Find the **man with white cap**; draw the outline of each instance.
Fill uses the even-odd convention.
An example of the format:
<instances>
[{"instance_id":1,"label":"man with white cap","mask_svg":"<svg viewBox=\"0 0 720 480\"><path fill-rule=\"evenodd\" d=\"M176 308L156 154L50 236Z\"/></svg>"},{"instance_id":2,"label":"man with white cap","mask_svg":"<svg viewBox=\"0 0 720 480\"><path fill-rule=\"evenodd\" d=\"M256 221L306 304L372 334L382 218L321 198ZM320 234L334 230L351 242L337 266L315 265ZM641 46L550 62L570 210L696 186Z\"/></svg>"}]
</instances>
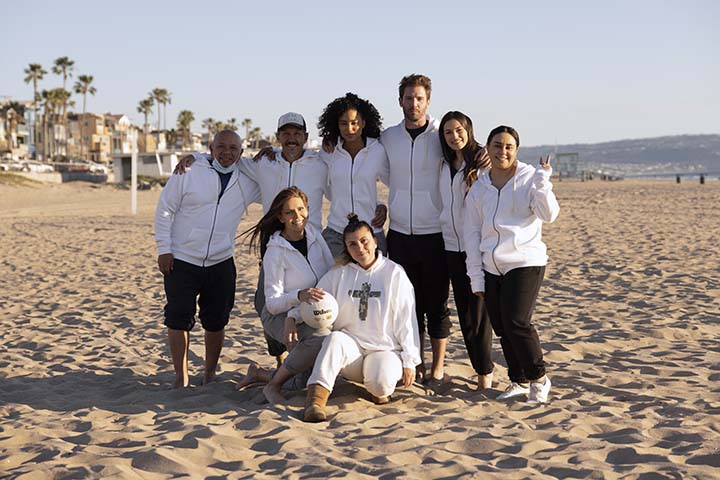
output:
<instances>
[{"instance_id":1,"label":"man with white cap","mask_svg":"<svg viewBox=\"0 0 720 480\"><path fill-rule=\"evenodd\" d=\"M322 201L327 185L327 166L314 151L303 148L308 138L306 123L302 115L294 112L289 112L279 116L276 136L282 148L278 156L270 149L261 150L261 156L254 158L241 158L237 163L239 170L257 183L260 189L263 214L268 211L274 198L281 190L293 186L300 188L308 196L309 223L318 231L322 231ZM286 346L266 336L269 354L276 357L279 366L286 353ZM265 304L263 284L264 276L261 267L254 304L256 310L259 316ZM206 157L206 154L196 154L182 158L176 173L182 173L195 161ZM252 374L239 381L239 388L253 382Z\"/></svg>"}]
</instances>

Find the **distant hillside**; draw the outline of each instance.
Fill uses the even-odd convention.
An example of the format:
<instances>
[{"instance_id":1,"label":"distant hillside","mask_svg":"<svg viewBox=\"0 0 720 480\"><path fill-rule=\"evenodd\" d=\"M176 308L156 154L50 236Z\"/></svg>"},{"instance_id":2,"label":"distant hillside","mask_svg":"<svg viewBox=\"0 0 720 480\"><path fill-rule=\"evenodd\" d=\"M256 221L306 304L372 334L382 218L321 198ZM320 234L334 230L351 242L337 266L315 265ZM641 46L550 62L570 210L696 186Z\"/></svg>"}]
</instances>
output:
<instances>
[{"instance_id":1,"label":"distant hillside","mask_svg":"<svg viewBox=\"0 0 720 480\"><path fill-rule=\"evenodd\" d=\"M720 174L720 135L680 135L651 138L615 141L593 144L545 145L533 147L521 147L520 158L526 162L535 162L542 154L553 153L578 153L587 170L600 170L628 176L643 175L665 175L679 173L695 173Z\"/></svg>"}]
</instances>

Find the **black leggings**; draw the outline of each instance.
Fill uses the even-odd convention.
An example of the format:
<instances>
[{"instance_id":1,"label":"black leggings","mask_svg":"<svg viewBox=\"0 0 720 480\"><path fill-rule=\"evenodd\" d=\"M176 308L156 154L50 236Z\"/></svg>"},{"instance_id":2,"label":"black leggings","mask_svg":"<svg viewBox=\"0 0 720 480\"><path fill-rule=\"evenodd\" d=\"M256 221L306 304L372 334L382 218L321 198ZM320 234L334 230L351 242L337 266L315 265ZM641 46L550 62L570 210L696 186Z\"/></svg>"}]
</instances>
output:
<instances>
[{"instance_id":1,"label":"black leggings","mask_svg":"<svg viewBox=\"0 0 720 480\"><path fill-rule=\"evenodd\" d=\"M494 367L492 360L492 329L484 301L472 293L470 280L467 274L466 265L466 254L462 252L445 251L445 255L459 320L466 348L473 368L478 375L486 375L492 372Z\"/></svg>"},{"instance_id":2,"label":"black leggings","mask_svg":"<svg viewBox=\"0 0 720 480\"><path fill-rule=\"evenodd\" d=\"M507 366L509 378L512 382L525 383L542 378L545 374L545 365L538 335L531 321L532 315L538 292L544 276L545 266L515 268L500 277L485 271L485 302L493 329L500 340Z\"/></svg>"}]
</instances>

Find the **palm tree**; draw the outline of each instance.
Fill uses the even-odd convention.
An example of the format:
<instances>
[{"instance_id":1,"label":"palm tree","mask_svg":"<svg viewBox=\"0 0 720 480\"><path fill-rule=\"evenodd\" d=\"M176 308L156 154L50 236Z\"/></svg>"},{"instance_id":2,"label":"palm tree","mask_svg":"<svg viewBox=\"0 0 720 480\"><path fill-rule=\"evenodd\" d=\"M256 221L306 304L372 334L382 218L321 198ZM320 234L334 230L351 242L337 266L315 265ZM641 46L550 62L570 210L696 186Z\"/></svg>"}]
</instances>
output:
<instances>
[{"instance_id":1,"label":"palm tree","mask_svg":"<svg viewBox=\"0 0 720 480\"><path fill-rule=\"evenodd\" d=\"M260 127L256 127L251 130L249 134L252 139L254 148L257 148L260 140L261 140L261 131Z\"/></svg>"},{"instance_id":2,"label":"palm tree","mask_svg":"<svg viewBox=\"0 0 720 480\"><path fill-rule=\"evenodd\" d=\"M54 65L52 68L52 72L58 75L62 75L63 79L63 89L67 88L66 82L68 77L72 77L72 72L74 68L74 61L69 59L68 57L60 57L55 60Z\"/></svg>"},{"instance_id":3,"label":"palm tree","mask_svg":"<svg viewBox=\"0 0 720 480\"><path fill-rule=\"evenodd\" d=\"M218 127L222 124L210 117L202 120L202 127L207 129L208 135L208 144L212 142L214 134L218 132Z\"/></svg>"},{"instance_id":4,"label":"palm tree","mask_svg":"<svg viewBox=\"0 0 720 480\"><path fill-rule=\"evenodd\" d=\"M156 88L152 90L151 95L154 99L157 104L163 106L163 127L165 130L167 126L166 121L166 108L167 104L171 103L171 93L167 89L161 88ZM158 130L160 130L160 112L158 107Z\"/></svg>"},{"instance_id":5,"label":"palm tree","mask_svg":"<svg viewBox=\"0 0 720 480\"><path fill-rule=\"evenodd\" d=\"M28 83L32 82L34 91L33 102L33 108L34 112L33 121L33 143L37 152L36 138L37 132L37 119L38 103L41 99L41 98L38 92L38 84L39 80L42 80L47 71L44 70L40 64L35 64L31 63L24 71L26 75L24 82Z\"/></svg>"},{"instance_id":6,"label":"palm tree","mask_svg":"<svg viewBox=\"0 0 720 480\"><path fill-rule=\"evenodd\" d=\"M144 134L147 135L148 133L148 117L152 112L152 108L154 104L154 100L153 97L149 97L140 101L137 108L138 113L142 113L144 116Z\"/></svg>"},{"instance_id":7,"label":"palm tree","mask_svg":"<svg viewBox=\"0 0 720 480\"><path fill-rule=\"evenodd\" d=\"M178 132L174 129L170 129L165 131L166 143L166 147L168 151L176 149L175 148L178 136Z\"/></svg>"},{"instance_id":8,"label":"palm tree","mask_svg":"<svg viewBox=\"0 0 720 480\"><path fill-rule=\"evenodd\" d=\"M96 92L96 88L92 84L95 78L91 75L79 75L77 80L74 86L74 93L81 95L83 95L83 114L86 113L86 97L88 93L94 96Z\"/></svg>"},{"instance_id":9,"label":"palm tree","mask_svg":"<svg viewBox=\"0 0 720 480\"><path fill-rule=\"evenodd\" d=\"M74 61L69 59L68 57L60 57L56 59L52 68L53 74L62 75L63 81L62 89L67 91L67 78L72 76L72 72L74 68ZM66 116L68 104L70 103L66 102L62 105L62 124L66 125ZM70 98L70 91L67 95L61 95L64 97Z\"/></svg>"},{"instance_id":10,"label":"palm tree","mask_svg":"<svg viewBox=\"0 0 720 480\"><path fill-rule=\"evenodd\" d=\"M83 96L83 121L86 111L86 98L88 93L94 96L96 89L92 84L95 78L91 75L78 75L78 79L74 85L74 91L75 93ZM85 158L85 149L84 140L81 129L80 141L81 155Z\"/></svg>"},{"instance_id":11,"label":"palm tree","mask_svg":"<svg viewBox=\"0 0 720 480\"><path fill-rule=\"evenodd\" d=\"M246 132L246 137L244 138L248 139L249 135L250 128L252 127L252 120L249 118L245 118L241 123L241 125L245 128Z\"/></svg>"},{"instance_id":12,"label":"palm tree","mask_svg":"<svg viewBox=\"0 0 720 480\"><path fill-rule=\"evenodd\" d=\"M191 135L190 125L195 119L193 112L188 110L184 110L178 113L177 124L178 130L182 136L182 145L184 149L189 148L192 140Z\"/></svg>"}]
</instances>

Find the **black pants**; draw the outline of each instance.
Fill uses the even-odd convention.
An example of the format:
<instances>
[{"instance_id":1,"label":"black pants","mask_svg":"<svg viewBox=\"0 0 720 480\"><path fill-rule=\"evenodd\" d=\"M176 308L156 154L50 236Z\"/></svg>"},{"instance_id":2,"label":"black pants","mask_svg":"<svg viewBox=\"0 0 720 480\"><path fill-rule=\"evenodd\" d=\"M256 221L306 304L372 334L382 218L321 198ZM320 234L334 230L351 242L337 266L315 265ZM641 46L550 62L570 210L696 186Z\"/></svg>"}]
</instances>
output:
<instances>
[{"instance_id":1,"label":"black pants","mask_svg":"<svg viewBox=\"0 0 720 480\"><path fill-rule=\"evenodd\" d=\"M447 304L449 293L449 279L447 267L444 256L444 242L441 233L424 235L406 235L390 230L387 236L389 258L402 266L409 278L414 288L417 319L421 336L425 330L425 318L427 318L427 330L430 338L443 339L449 336L451 324L449 310Z\"/></svg>"},{"instance_id":2,"label":"black pants","mask_svg":"<svg viewBox=\"0 0 720 480\"><path fill-rule=\"evenodd\" d=\"M195 323L195 314L199 305L199 315L202 326L207 332L217 332L223 330L227 324L234 304L236 281L236 270L233 257L209 267L201 267L174 258L172 273L164 276L164 284L167 302L164 308L164 324L170 329L190 331Z\"/></svg>"},{"instance_id":3,"label":"black pants","mask_svg":"<svg viewBox=\"0 0 720 480\"><path fill-rule=\"evenodd\" d=\"M466 254L462 252L445 251L445 255L452 287L460 325L468 354L473 368L478 375L486 375L492 372L494 367L492 360L492 330L490 321L484 301L472 293L470 280L467 274L466 263Z\"/></svg>"},{"instance_id":4,"label":"black pants","mask_svg":"<svg viewBox=\"0 0 720 480\"><path fill-rule=\"evenodd\" d=\"M525 267L514 269L501 276L494 275L485 271L485 301L493 329L500 340L507 366L509 378L512 382L523 383L541 378L545 375L545 365L538 335L531 321L532 315L538 292L544 276L545 266L540 267Z\"/></svg>"}]
</instances>

